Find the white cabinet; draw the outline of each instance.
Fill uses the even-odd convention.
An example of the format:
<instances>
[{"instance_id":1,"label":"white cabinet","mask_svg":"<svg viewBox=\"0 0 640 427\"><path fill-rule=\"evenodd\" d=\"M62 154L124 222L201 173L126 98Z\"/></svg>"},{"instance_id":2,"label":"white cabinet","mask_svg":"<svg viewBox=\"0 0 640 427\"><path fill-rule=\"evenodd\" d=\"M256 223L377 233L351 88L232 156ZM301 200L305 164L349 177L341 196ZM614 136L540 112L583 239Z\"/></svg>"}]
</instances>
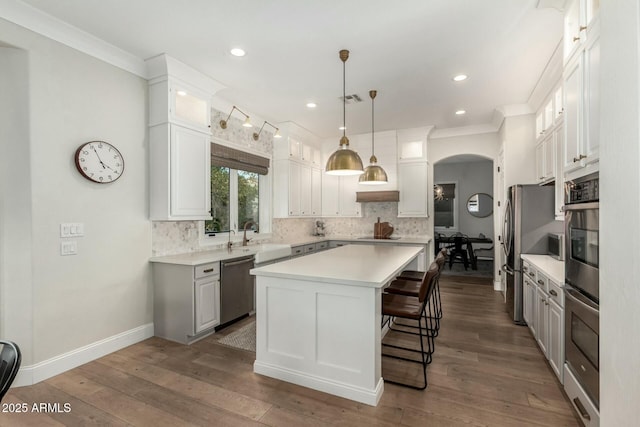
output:
<instances>
[{"instance_id":1,"label":"white cabinet","mask_svg":"<svg viewBox=\"0 0 640 427\"><path fill-rule=\"evenodd\" d=\"M320 170L312 167L299 161L289 160L276 160L273 167L274 181L274 217L279 218L312 216L320 215L321 209L321 186L322 182Z\"/></svg>"},{"instance_id":2,"label":"white cabinet","mask_svg":"<svg viewBox=\"0 0 640 427\"><path fill-rule=\"evenodd\" d=\"M356 193L358 189L358 176L339 176L323 174L322 179L322 216L329 217L337 217L341 216L348 217L359 217L362 213L360 203L356 202Z\"/></svg>"},{"instance_id":3,"label":"white cabinet","mask_svg":"<svg viewBox=\"0 0 640 427\"><path fill-rule=\"evenodd\" d=\"M299 179L300 187L299 191L300 209L300 216L307 216L312 215L312 194L313 190L312 185L312 168L306 165L300 165L300 174Z\"/></svg>"},{"instance_id":4,"label":"white cabinet","mask_svg":"<svg viewBox=\"0 0 640 427\"><path fill-rule=\"evenodd\" d=\"M597 18L600 0L568 0L565 5L563 49L563 53L564 63L568 62L592 37L593 28L597 25Z\"/></svg>"},{"instance_id":5,"label":"white cabinet","mask_svg":"<svg viewBox=\"0 0 640 427\"><path fill-rule=\"evenodd\" d=\"M311 168L311 190L312 188L311 197L311 215L316 216L321 215L322 211L322 171L317 168Z\"/></svg>"},{"instance_id":6,"label":"white cabinet","mask_svg":"<svg viewBox=\"0 0 640 427\"><path fill-rule=\"evenodd\" d=\"M340 176L339 194L340 204L340 215L343 216L356 217L361 216L361 204L356 201L358 186L358 176Z\"/></svg>"},{"instance_id":7,"label":"white cabinet","mask_svg":"<svg viewBox=\"0 0 640 427\"><path fill-rule=\"evenodd\" d=\"M213 93L198 87L212 87L213 82L165 55L161 55L147 60L150 75L149 86L149 135L150 157L150 216L152 220L201 220L210 219L210 122L211 108L210 101ZM204 85L191 84L171 74L170 70L175 68L183 74L190 76Z\"/></svg>"},{"instance_id":8,"label":"white cabinet","mask_svg":"<svg viewBox=\"0 0 640 427\"><path fill-rule=\"evenodd\" d=\"M209 219L210 213L210 136L204 133L177 125L166 123L150 127L150 216L152 220L196 220Z\"/></svg>"},{"instance_id":9,"label":"white cabinet","mask_svg":"<svg viewBox=\"0 0 640 427\"><path fill-rule=\"evenodd\" d=\"M195 321L195 332L196 334L218 325L220 321L219 303L220 299L220 283L219 276L211 276L211 277L198 280L195 283L195 295L194 299Z\"/></svg>"},{"instance_id":10,"label":"white cabinet","mask_svg":"<svg viewBox=\"0 0 640 427\"><path fill-rule=\"evenodd\" d=\"M523 260L523 316L540 349L548 360L550 366L562 384L565 378L562 367L564 361L564 295L561 286L549 277L539 268Z\"/></svg>"},{"instance_id":11,"label":"white cabinet","mask_svg":"<svg viewBox=\"0 0 640 427\"><path fill-rule=\"evenodd\" d=\"M548 358L548 337L549 333L548 328L549 304L547 299L547 295L544 289L538 286L537 290L536 313L536 340L543 354Z\"/></svg>"},{"instance_id":12,"label":"white cabinet","mask_svg":"<svg viewBox=\"0 0 640 427\"><path fill-rule=\"evenodd\" d=\"M397 159L399 163L421 161L427 161L427 138L433 127L431 127L404 129L396 131L397 146Z\"/></svg>"},{"instance_id":13,"label":"white cabinet","mask_svg":"<svg viewBox=\"0 0 640 427\"><path fill-rule=\"evenodd\" d=\"M155 262L153 266L154 308L154 335L170 340L185 344L189 344L214 332L214 327L220 324L220 262L215 262L195 266L187 265L161 263Z\"/></svg>"},{"instance_id":14,"label":"white cabinet","mask_svg":"<svg viewBox=\"0 0 640 427\"><path fill-rule=\"evenodd\" d=\"M536 297L536 287L529 278L525 275L523 275L523 316L524 320L527 324L531 330L533 335L535 336L535 316L534 305Z\"/></svg>"},{"instance_id":15,"label":"white cabinet","mask_svg":"<svg viewBox=\"0 0 640 427\"><path fill-rule=\"evenodd\" d=\"M550 298L549 303L548 319L549 323L548 328L549 332L548 347L548 357L550 366L562 382L562 366L564 362L564 310L554 301Z\"/></svg>"},{"instance_id":16,"label":"white cabinet","mask_svg":"<svg viewBox=\"0 0 640 427\"><path fill-rule=\"evenodd\" d=\"M301 190L302 186L301 179L301 164L292 161L286 163L285 168L288 167L288 210L288 216L300 216L302 208L301 205ZM285 187L280 188L276 187L276 191L284 191Z\"/></svg>"},{"instance_id":17,"label":"white cabinet","mask_svg":"<svg viewBox=\"0 0 640 427\"><path fill-rule=\"evenodd\" d=\"M428 186L428 163L423 161L416 162L398 163L398 184L399 192L398 217L428 217L428 201L429 197L432 193L432 189Z\"/></svg>"},{"instance_id":18,"label":"white cabinet","mask_svg":"<svg viewBox=\"0 0 640 427\"><path fill-rule=\"evenodd\" d=\"M556 142L555 131L547 133L545 138L536 146L536 165L537 179L539 183L546 183L554 180L556 176Z\"/></svg>"},{"instance_id":19,"label":"white cabinet","mask_svg":"<svg viewBox=\"0 0 640 427\"><path fill-rule=\"evenodd\" d=\"M600 41L598 24L591 28L586 41L580 44L577 50L565 67L563 78L564 82L565 132L563 158L563 172L568 173L582 169L591 164L598 162L599 154L600 90L599 86L600 62ZM573 177L580 176L573 173Z\"/></svg>"}]
</instances>

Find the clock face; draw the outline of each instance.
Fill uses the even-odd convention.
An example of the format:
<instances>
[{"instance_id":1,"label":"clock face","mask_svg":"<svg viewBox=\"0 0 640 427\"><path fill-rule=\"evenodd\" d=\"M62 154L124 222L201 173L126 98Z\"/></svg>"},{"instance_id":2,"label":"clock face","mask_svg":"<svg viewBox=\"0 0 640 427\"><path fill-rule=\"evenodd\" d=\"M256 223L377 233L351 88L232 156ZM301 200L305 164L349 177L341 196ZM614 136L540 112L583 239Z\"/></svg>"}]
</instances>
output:
<instances>
[{"instance_id":1,"label":"clock face","mask_svg":"<svg viewBox=\"0 0 640 427\"><path fill-rule=\"evenodd\" d=\"M122 175L124 168L124 161L120 152L112 145L103 141L91 141L80 146L75 153L75 161L78 171L86 178L97 183L109 183L115 181Z\"/></svg>"}]
</instances>

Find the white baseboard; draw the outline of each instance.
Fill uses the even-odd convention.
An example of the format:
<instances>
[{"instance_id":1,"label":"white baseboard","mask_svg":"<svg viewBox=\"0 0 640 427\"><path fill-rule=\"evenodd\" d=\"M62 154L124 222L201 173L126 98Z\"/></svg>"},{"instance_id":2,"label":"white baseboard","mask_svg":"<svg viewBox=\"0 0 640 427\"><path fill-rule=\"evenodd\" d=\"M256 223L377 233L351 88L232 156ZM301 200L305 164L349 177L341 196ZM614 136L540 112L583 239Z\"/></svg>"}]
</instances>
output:
<instances>
[{"instance_id":1,"label":"white baseboard","mask_svg":"<svg viewBox=\"0 0 640 427\"><path fill-rule=\"evenodd\" d=\"M384 380L380 378L374 389L366 389L359 387L337 382L326 378L316 376L262 362L254 361L254 372L263 375L317 390L373 406L377 405L383 393L384 387Z\"/></svg>"},{"instance_id":2,"label":"white baseboard","mask_svg":"<svg viewBox=\"0 0 640 427\"><path fill-rule=\"evenodd\" d=\"M494 290L497 291L502 291L502 282L498 280L494 280Z\"/></svg>"},{"instance_id":3,"label":"white baseboard","mask_svg":"<svg viewBox=\"0 0 640 427\"><path fill-rule=\"evenodd\" d=\"M141 326L104 339L33 365L21 367L15 381L12 386L25 386L34 384L94 360L116 351L151 337L154 335L154 326L152 322Z\"/></svg>"}]
</instances>

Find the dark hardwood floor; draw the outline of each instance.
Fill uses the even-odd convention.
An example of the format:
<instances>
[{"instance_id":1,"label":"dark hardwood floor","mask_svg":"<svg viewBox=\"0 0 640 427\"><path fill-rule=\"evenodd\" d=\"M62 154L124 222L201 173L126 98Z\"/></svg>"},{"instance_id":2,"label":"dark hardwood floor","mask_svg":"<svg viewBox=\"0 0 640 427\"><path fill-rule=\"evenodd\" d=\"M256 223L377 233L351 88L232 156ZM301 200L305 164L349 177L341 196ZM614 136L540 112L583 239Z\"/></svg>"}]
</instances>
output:
<instances>
[{"instance_id":1,"label":"dark hardwood floor","mask_svg":"<svg viewBox=\"0 0 640 427\"><path fill-rule=\"evenodd\" d=\"M501 294L494 292L490 279L467 277L443 276L440 284L444 314L433 360L427 369L429 385L425 391L417 391L387 383L379 406L373 407L254 374L252 368L254 353L217 344L219 337L241 327L245 320L190 346L184 346L157 338L152 338L32 386L11 389L2 402L4 409L7 404L60 403L60 411L52 413L0 413L0 426L76 426L99 425L174 426L187 425L226 426L427 426L471 425L510 426L536 425L553 426L579 425L559 383L526 328L513 325L504 310ZM420 367L383 357L383 375L418 371ZM64 403L70 404L71 411L64 412Z\"/></svg>"}]
</instances>

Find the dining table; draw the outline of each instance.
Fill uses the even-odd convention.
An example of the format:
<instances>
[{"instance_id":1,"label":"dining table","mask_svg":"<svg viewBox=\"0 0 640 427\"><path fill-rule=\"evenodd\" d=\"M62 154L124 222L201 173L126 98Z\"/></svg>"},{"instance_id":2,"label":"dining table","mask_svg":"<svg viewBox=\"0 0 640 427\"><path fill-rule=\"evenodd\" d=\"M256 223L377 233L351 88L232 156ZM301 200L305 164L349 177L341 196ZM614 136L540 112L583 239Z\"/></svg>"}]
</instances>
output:
<instances>
[{"instance_id":1,"label":"dining table","mask_svg":"<svg viewBox=\"0 0 640 427\"><path fill-rule=\"evenodd\" d=\"M462 235L468 238L469 245L468 250L470 260L471 258L471 263L472 269L477 270L477 265L474 259L475 258L472 247L473 244L493 244L493 240L483 235L475 236L469 236L462 233ZM447 248L454 244L455 244L455 238L459 233L455 233L450 235L446 235L441 233L436 233L434 237L435 243L434 247L436 255L443 247Z\"/></svg>"}]
</instances>

